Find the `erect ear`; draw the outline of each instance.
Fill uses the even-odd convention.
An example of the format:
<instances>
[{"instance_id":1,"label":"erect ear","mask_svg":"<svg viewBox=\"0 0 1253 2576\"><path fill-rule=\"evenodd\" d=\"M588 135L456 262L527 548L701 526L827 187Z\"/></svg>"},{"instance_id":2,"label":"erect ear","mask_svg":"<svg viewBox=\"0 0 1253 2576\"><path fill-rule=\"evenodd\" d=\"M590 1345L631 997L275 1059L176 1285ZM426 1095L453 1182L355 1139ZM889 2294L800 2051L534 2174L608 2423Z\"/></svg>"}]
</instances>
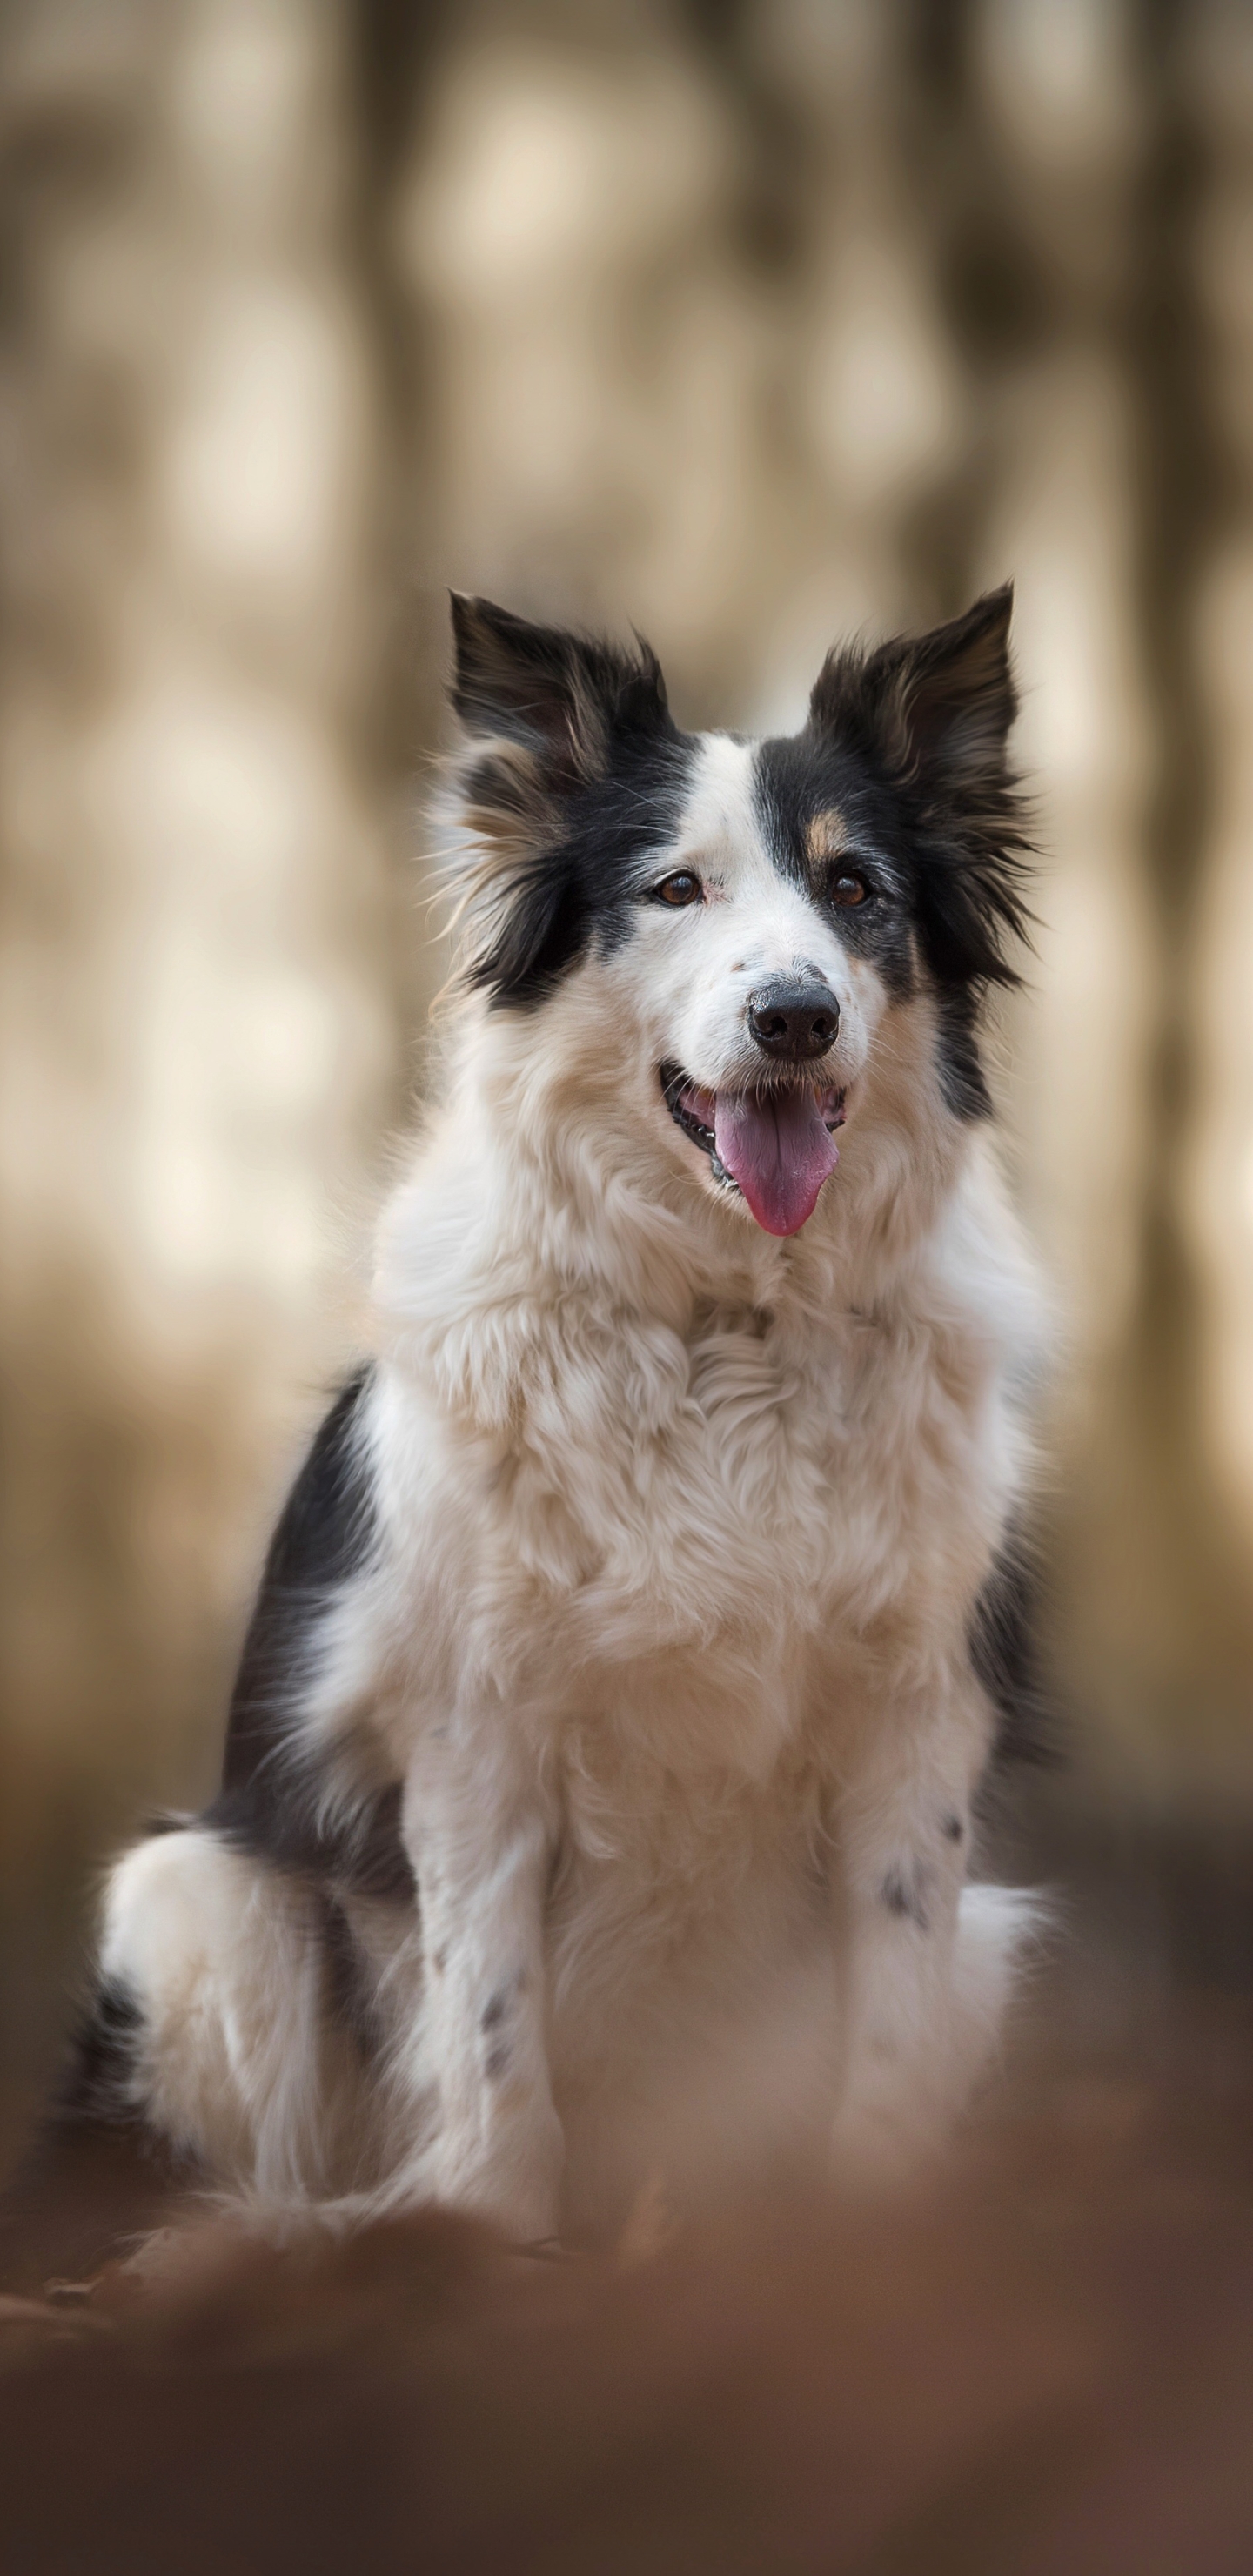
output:
<instances>
[{"instance_id":1,"label":"erect ear","mask_svg":"<svg viewBox=\"0 0 1253 2576\"><path fill-rule=\"evenodd\" d=\"M564 630L532 624L483 599L451 594L455 663L451 694L456 713L471 738L502 740L520 753L535 788L544 795L560 794L599 774L606 765L615 738L670 728L663 678L655 656L641 640L636 653ZM520 764L507 763L517 781Z\"/></svg>"},{"instance_id":2,"label":"erect ear","mask_svg":"<svg viewBox=\"0 0 1253 2576\"><path fill-rule=\"evenodd\" d=\"M662 741L677 744L658 662L642 639L634 652L563 630L531 624L484 600L452 594L455 665L451 694L466 737L451 773L455 816L477 845L469 868L458 864L463 911L470 926L465 976L501 1004L531 1000L565 969L585 935L587 913L571 799L609 774L616 755ZM593 835L608 848L613 832Z\"/></svg>"},{"instance_id":3,"label":"erect ear","mask_svg":"<svg viewBox=\"0 0 1253 2576\"><path fill-rule=\"evenodd\" d=\"M933 970L944 984L1015 983L1018 975L1004 952L1006 938L1025 939L1031 920L1023 897L1027 858L1031 847L1018 779L1008 759L1007 739L1018 707L1008 649L1013 587L1008 584L982 597L965 615L916 638L896 638L866 655L855 650L829 656L811 696L810 721L817 731L839 733L881 764L909 801L925 950Z\"/></svg>"},{"instance_id":4,"label":"erect ear","mask_svg":"<svg viewBox=\"0 0 1253 2576\"><path fill-rule=\"evenodd\" d=\"M1002 792L1009 780L1005 747L1018 708L1008 641L1013 601L1012 583L982 596L967 613L916 638L896 638L871 652L857 667L848 655L830 655L811 696L811 719L824 728L848 717L851 698L860 701L894 767L924 791L961 810Z\"/></svg>"}]
</instances>

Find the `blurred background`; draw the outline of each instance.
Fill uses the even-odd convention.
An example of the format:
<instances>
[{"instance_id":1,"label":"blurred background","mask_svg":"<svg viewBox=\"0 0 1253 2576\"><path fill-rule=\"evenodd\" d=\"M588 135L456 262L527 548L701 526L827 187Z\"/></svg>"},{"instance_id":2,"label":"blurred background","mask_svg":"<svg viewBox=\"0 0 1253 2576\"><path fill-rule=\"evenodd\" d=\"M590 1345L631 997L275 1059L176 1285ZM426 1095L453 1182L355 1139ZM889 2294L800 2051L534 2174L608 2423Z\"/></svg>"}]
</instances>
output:
<instances>
[{"instance_id":1,"label":"blurred background","mask_svg":"<svg viewBox=\"0 0 1253 2576\"><path fill-rule=\"evenodd\" d=\"M444 732L445 584L487 590L521 609L645 631L661 653L680 722L788 728L833 637L937 620L1012 573L1028 767L1045 855L1031 990L1002 1015L999 1078L1015 1184L1056 1286L1062 1355L1046 1419L1047 1648L1072 1744L1064 1777L1032 1790L1035 1842L1055 1869L1103 1874L1130 1839L1169 1853L1121 1923L1125 1957L1167 1946L1180 1873L1242 1974L1253 1957L1253 555L1253 12L1235 0L459 0L6 0L0 11L0 1321L5 1367L0 1833L0 2060L10 2121L46 2079L98 1862L144 1806L197 1801L213 1782L229 1675L268 1526L327 1386L352 1352L368 1220L423 1078L424 1012L444 968L423 859L423 776Z\"/></svg>"}]
</instances>

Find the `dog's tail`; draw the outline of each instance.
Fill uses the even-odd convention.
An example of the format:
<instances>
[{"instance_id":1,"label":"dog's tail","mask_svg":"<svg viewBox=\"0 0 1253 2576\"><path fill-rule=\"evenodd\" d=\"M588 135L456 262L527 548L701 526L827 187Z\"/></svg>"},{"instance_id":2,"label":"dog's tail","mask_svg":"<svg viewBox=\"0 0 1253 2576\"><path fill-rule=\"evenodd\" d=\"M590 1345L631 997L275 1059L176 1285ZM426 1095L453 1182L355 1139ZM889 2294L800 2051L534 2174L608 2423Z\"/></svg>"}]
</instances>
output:
<instances>
[{"instance_id":1,"label":"dog's tail","mask_svg":"<svg viewBox=\"0 0 1253 2576\"><path fill-rule=\"evenodd\" d=\"M177 2154L147 2123L140 2102L141 2013L135 1999L116 1978L99 1974L79 2014L52 2097L0 2199L0 2282L6 2289L32 2292L54 2277L80 2281L96 2273L107 2259L125 2252L169 2216L199 2179L193 2160Z\"/></svg>"}]
</instances>

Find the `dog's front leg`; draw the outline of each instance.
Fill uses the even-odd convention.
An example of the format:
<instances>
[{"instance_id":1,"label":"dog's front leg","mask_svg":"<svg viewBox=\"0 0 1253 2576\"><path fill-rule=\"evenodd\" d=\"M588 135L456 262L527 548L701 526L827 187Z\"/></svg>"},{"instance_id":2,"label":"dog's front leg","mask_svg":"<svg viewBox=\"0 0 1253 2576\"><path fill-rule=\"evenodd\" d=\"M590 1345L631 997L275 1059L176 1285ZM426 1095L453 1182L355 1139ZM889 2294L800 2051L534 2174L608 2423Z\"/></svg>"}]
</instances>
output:
<instances>
[{"instance_id":1,"label":"dog's front leg","mask_svg":"<svg viewBox=\"0 0 1253 2576\"><path fill-rule=\"evenodd\" d=\"M872 2178L897 2176L942 2136L966 2098L985 2048L958 1996L955 1977L959 1905L969 1853L969 1785L977 1769L966 1728L936 1731L903 1743L899 1732L886 1726L863 1775L846 1791L840 1807L837 1900L844 1958L844 2066L835 2137L837 2168Z\"/></svg>"},{"instance_id":2,"label":"dog's front leg","mask_svg":"<svg viewBox=\"0 0 1253 2576\"><path fill-rule=\"evenodd\" d=\"M489 2217L518 2241L537 2241L557 2233L564 2143L552 2096L547 2055L543 1911L554 1836L533 1769L500 1736L500 1719L482 1738L463 1728L432 1729L411 1766L404 1801L404 1834L418 1881L424 1981L422 2056L438 2096L438 2127L424 2166L424 2182L439 2200Z\"/></svg>"}]
</instances>

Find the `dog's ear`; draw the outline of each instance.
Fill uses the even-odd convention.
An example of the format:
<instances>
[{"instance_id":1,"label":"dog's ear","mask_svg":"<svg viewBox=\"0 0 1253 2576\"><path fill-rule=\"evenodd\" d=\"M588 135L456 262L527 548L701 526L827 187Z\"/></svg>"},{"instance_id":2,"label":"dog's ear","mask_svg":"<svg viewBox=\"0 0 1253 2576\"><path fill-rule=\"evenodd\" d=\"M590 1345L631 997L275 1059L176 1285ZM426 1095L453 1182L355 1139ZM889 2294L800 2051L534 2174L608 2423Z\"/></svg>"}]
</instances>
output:
<instances>
[{"instance_id":1,"label":"dog's ear","mask_svg":"<svg viewBox=\"0 0 1253 2576\"><path fill-rule=\"evenodd\" d=\"M810 721L815 730L852 740L880 762L908 797L921 863L921 889L932 963L944 979L1015 982L1016 976L1001 950L1004 933L1023 938L1029 921L1023 899L1024 860L1030 846L1019 782L1008 756L1008 737L1019 705L1008 651L1013 587L1009 583L981 597L967 613L918 637L897 637L868 653L849 651L830 654L811 695Z\"/></svg>"},{"instance_id":2,"label":"dog's ear","mask_svg":"<svg viewBox=\"0 0 1253 2576\"><path fill-rule=\"evenodd\" d=\"M653 652L641 640L634 655L610 643L527 622L487 600L451 594L455 657L451 702L472 744L486 739L508 744L522 757L506 764L515 786L526 770L543 797L559 796L604 772L616 738L670 730L670 721L661 669Z\"/></svg>"},{"instance_id":3,"label":"dog's ear","mask_svg":"<svg viewBox=\"0 0 1253 2576\"><path fill-rule=\"evenodd\" d=\"M838 653L829 656L811 695L811 719L822 729L839 724L853 695L873 718L877 734L898 768L912 776L922 790L961 804L1000 786L1007 774L1007 741L1018 707L1009 654L1013 589L1009 583L979 599L967 613L916 638L894 638L862 658Z\"/></svg>"},{"instance_id":4,"label":"dog's ear","mask_svg":"<svg viewBox=\"0 0 1253 2576\"><path fill-rule=\"evenodd\" d=\"M618 812L614 811L614 763L660 746L664 759L680 739L670 718L660 667L649 647L638 638L636 653L564 630L531 624L484 600L452 594L455 664L451 695L465 738L451 777L455 820L473 836L474 854L457 862L462 914L468 927L462 974L500 1006L537 999L572 962L587 934L589 911L580 839L589 826L577 800L601 791L593 838L602 864L610 860L625 816L633 822L639 811L634 778L628 774Z\"/></svg>"}]
</instances>

